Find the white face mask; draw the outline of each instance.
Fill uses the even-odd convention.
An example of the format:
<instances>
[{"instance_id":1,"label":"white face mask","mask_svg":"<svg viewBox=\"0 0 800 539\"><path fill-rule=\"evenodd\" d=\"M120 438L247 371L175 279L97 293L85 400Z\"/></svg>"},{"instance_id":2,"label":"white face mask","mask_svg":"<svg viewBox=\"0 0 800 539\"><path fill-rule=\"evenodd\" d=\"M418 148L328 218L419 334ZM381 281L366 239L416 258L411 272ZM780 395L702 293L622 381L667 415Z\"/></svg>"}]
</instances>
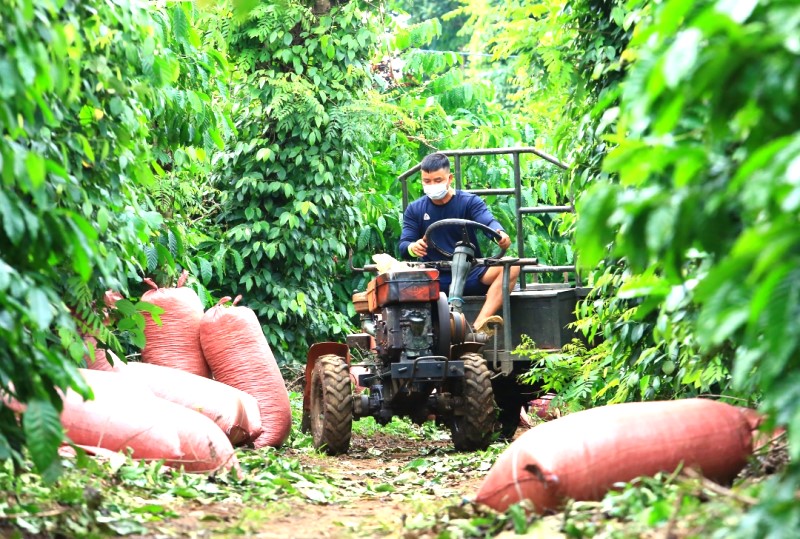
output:
<instances>
[{"instance_id":1,"label":"white face mask","mask_svg":"<svg viewBox=\"0 0 800 539\"><path fill-rule=\"evenodd\" d=\"M423 190L426 195L432 200L439 200L443 199L447 195L449 187L449 181L444 183L427 185L423 185Z\"/></svg>"}]
</instances>

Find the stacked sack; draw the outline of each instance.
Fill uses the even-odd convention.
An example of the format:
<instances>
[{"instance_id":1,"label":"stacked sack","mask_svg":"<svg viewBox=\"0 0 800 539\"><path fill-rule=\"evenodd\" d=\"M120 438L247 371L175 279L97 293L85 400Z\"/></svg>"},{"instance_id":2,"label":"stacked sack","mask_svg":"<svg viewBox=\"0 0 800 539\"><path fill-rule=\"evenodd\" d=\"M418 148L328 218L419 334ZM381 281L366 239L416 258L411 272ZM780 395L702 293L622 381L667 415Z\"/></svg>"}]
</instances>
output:
<instances>
[{"instance_id":1,"label":"stacked sack","mask_svg":"<svg viewBox=\"0 0 800 539\"><path fill-rule=\"evenodd\" d=\"M193 410L158 397L145 386L134 382L117 373L85 369L78 369L93 394L92 400L86 400L71 389L62 394L63 406L60 418L66 435L73 444L87 449L89 453L123 452L138 460L164 460L167 465L190 472L211 472L239 467L231 442L212 420ZM25 406L6 398L4 403L18 413L25 413Z\"/></svg>"},{"instance_id":2,"label":"stacked sack","mask_svg":"<svg viewBox=\"0 0 800 539\"><path fill-rule=\"evenodd\" d=\"M291 413L288 394L279 368L254 312L249 308L235 306L242 297L238 295L231 307L224 307L231 297L223 298L203 316L200 327L200 340L203 352L216 380L241 390L255 397L259 405L263 432L254 442L254 447L280 446L289 435L291 424Z\"/></svg>"},{"instance_id":3,"label":"stacked sack","mask_svg":"<svg viewBox=\"0 0 800 539\"><path fill-rule=\"evenodd\" d=\"M189 273L184 271L178 281L176 288L159 288L150 278L143 281L153 288L142 295L142 301L150 303L162 308L164 312L159 315L161 325L156 322L149 313L145 313L145 329L146 345L142 352L142 360L147 363L179 369L200 376L208 378L210 373L200 345L199 334L200 322L203 316L203 307L199 297L193 289L183 287Z\"/></svg>"},{"instance_id":4,"label":"stacked sack","mask_svg":"<svg viewBox=\"0 0 800 539\"><path fill-rule=\"evenodd\" d=\"M140 386L145 387L158 397L198 412L212 420L225 434L233 445L240 445L253 442L262 434L261 417L258 403L253 396L223 383L176 369L143 363L132 362L126 365L122 363L113 369L129 380Z\"/></svg>"},{"instance_id":5,"label":"stacked sack","mask_svg":"<svg viewBox=\"0 0 800 539\"><path fill-rule=\"evenodd\" d=\"M105 358L111 352L98 349L92 337L87 339L87 346L94 350L94 360L86 359L91 370L111 372L84 375L101 400L78 403L79 398L69 391L65 397L65 427L70 426L74 442L95 452L105 450L118 451L133 450L134 459L164 459L172 465L185 464L186 471L209 471L213 468L191 443L181 442L192 432L196 432L198 443L229 462L227 446L251 444L258 448L266 446L281 446L290 432L291 416L288 394L280 371L254 312L244 307L229 308L222 306L231 299L224 299L204 315L201 301L192 289L184 286L188 275L184 271L175 288L159 288L152 280L144 279L152 289L144 293L141 300L163 308L158 324L149 313L145 314L146 345L142 352L143 363L126 364L112 355L113 365ZM154 411L152 398L162 403L166 414L174 417L175 406L185 411L179 430L179 440L164 430L164 420ZM210 440L204 432L210 422L228 443L219 448L220 440ZM107 389L121 387L129 383L130 391ZM121 440L131 440L126 446Z\"/></svg>"}]
</instances>

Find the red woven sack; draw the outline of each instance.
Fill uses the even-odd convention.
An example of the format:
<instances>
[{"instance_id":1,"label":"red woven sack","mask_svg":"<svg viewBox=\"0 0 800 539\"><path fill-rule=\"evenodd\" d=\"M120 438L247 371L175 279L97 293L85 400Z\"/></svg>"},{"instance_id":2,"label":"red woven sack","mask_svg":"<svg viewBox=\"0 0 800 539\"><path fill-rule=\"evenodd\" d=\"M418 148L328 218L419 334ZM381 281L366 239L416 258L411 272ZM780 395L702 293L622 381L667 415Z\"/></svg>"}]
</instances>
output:
<instances>
[{"instance_id":1,"label":"red woven sack","mask_svg":"<svg viewBox=\"0 0 800 539\"><path fill-rule=\"evenodd\" d=\"M142 352L143 362L179 369L200 376L209 377L209 369L202 352L199 339L200 321L203 315L203 306L197 294L191 288L183 288L187 275L185 271L179 279L177 288L160 288L150 279L143 280L153 288L142 295L142 300L161 307L164 311L160 316L161 326L155 323L149 313L145 313L145 329L146 345Z\"/></svg>"},{"instance_id":2,"label":"red woven sack","mask_svg":"<svg viewBox=\"0 0 800 539\"><path fill-rule=\"evenodd\" d=\"M146 387L159 397L199 412L214 421L225 434L233 445L238 445L253 441L262 433L260 410L258 403L254 397L240 390L217 381L194 375L180 370L144 363L132 362L125 365L121 365L113 369L126 378Z\"/></svg>"},{"instance_id":3,"label":"red woven sack","mask_svg":"<svg viewBox=\"0 0 800 539\"><path fill-rule=\"evenodd\" d=\"M72 390L68 390L64 396L61 420L68 437L77 445L95 446L114 451L131 450L133 458L151 460L183 457L180 438L172 423L162 420L161 400L156 398L149 390L137 384L132 384L115 373L80 369L82 375L94 393L94 399L86 401Z\"/></svg>"},{"instance_id":4,"label":"red woven sack","mask_svg":"<svg viewBox=\"0 0 800 539\"><path fill-rule=\"evenodd\" d=\"M94 400L86 401L71 390L66 393L61 419L67 435L77 445L98 447L114 451L131 450L133 459L165 460L167 465L175 467L183 466L187 472L209 472L238 465L232 445L225 435L213 421L198 412L157 397L146 387L117 373L79 369L94 393Z\"/></svg>"},{"instance_id":5,"label":"red woven sack","mask_svg":"<svg viewBox=\"0 0 800 539\"><path fill-rule=\"evenodd\" d=\"M166 414L172 422L179 436L182 457L178 459L167 459L166 464L177 468L182 466L186 472L212 472L222 469L238 468L238 462L232 444L216 423L201 413L163 399L158 399L163 401L162 413Z\"/></svg>"},{"instance_id":6,"label":"red woven sack","mask_svg":"<svg viewBox=\"0 0 800 539\"><path fill-rule=\"evenodd\" d=\"M256 448L268 446L279 447L289 435L291 424L291 413L288 395L282 375L254 312L248 308L235 306L242 296L238 296L231 307L225 307L224 303L231 301L229 297L222 298L218 304L207 311L201 320L200 337L203 352L216 380L241 390L255 397L259 404L263 433L253 442Z\"/></svg>"},{"instance_id":7,"label":"red woven sack","mask_svg":"<svg viewBox=\"0 0 800 539\"><path fill-rule=\"evenodd\" d=\"M702 399L617 404L575 413L535 427L511 444L498 459L480 487L476 500L500 511L523 500L530 500L535 512L542 514L559 510L567 499L586 501L600 500L614 484L662 472L672 472L680 465L696 469L709 479L720 482L730 482L744 466L752 450L752 425L743 410L723 403Z\"/></svg>"}]
</instances>

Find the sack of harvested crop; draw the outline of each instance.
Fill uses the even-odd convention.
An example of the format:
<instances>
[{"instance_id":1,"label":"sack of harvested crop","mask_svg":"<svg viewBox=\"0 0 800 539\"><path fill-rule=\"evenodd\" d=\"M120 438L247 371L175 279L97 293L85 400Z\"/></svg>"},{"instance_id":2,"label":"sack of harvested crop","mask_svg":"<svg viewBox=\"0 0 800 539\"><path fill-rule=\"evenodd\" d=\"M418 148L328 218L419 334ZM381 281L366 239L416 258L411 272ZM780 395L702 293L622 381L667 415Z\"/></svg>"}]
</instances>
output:
<instances>
[{"instance_id":1,"label":"sack of harvested crop","mask_svg":"<svg viewBox=\"0 0 800 539\"><path fill-rule=\"evenodd\" d=\"M254 397L243 391L217 381L175 369L144 363L132 362L113 369L124 377L146 387L158 397L197 411L214 421L227 436L234 446L254 441L262 432L260 411L258 403Z\"/></svg>"},{"instance_id":2,"label":"sack of harvested crop","mask_svg":"<svg viewBox=\"0 0 800 539\"><path fill-rule=\"evenodd\" d=\"M162 410L168 413L178 433L182 455L180 459L167 459L166 464L177 468L182 466L186 472L212 472L222 469L238 468L238 462L232 444L216 423L204 415L183 406L161 399L165 405Z\"/></svg>"},{"instance_id":3,"label":"sack of harvested crop","mask_svg":"<svg viewBox=\"0 0 800 539\"><path fill-rule=\"evenodd\" d=\"M254 312L250 308L235 306L242 296L238 296L231 307L224 307L230 298L223 298L203 316L200 328L200 339L204 355L216 380L250 394L258 401L263 432L254 442L256 448L267 446L279 447L290 433L291 415L288 395L282 375Z\"/></svg>"},{"instance_id":4,"label":"sack of harvested crop","mask_svg":"<svg viewBox=\"0 0 800 539\"><path fill-rule=\"evenodd\" d=\"M114 451L132 450L132 458L150 460L182 457L180 439L176 430L171 423L162 420L161 400L143 386L127 381L116 373L81 369L81 373L94 394L94 400L85 400L72 390L68 390L64 396L61 418L62 424L70 440L78 445L95 446Z\"/></svg>"},{"instance_id":5,"label":"sack of harvested crop","mask_svg":"<svg viewBox=\"0 0 800 539\"><path fill-rule=\"evenodd\" d=\"M719 402L700 399L617 404L579 412L536 426L511 444L498 459L480 487L476 500L502 512L512 504L527 500L531 503L534 511L540 514L559 510L567 499L586 501L601 499L614 484L662 472L672 472L679 466L696 469L709 479L720 482L730 482L744 466L752 452L752 426L742 409Z\"/></svg>"},{"instance_id":6,"label":"sack of harvested crop","mask_svg":"<svg viewBox=\"0 0 800 539\"><path fill-rule=\"evenodd\" d=\"M142 352L143 362L179 369L200 376L209 377L209 370L202 352L199 339L199 328L203 313L203 305L193 289L183 287L188 273L183 271L176 288L160 288L150 279L143 280L153 288L143 294L141 300L161 307L165 311L159 316L162 324L158 325L152 318L149 313L145 313L145 330L146 344Z\"/></svg>"},{"instance_id":7,"label":"sack of harvested crop","mask_svg":"<svg viewBox=\"0 0 800 539\"><path fill-rule=\"evenodd\" d=\"M113 451L131 451L133 459L165 460L167 465L184 468L191 472L208 472L237 465L232 445L225 435L213 421L198 412L157 397L146 387L118 373L79 369L94 395L94 400L85 400L72 390L66 392L61 419L67 436L77 445L99 447Z\"/></svg>"}]
</instances>

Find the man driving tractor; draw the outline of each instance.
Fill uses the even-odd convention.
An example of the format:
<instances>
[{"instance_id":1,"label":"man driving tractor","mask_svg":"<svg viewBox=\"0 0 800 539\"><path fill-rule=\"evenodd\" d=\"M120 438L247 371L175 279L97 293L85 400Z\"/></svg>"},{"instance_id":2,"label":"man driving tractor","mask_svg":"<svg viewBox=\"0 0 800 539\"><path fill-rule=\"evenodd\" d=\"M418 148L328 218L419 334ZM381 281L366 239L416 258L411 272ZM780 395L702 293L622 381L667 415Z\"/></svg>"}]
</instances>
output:
<instances>
[{"instance_id":1,"label":"man driving tractor","mask_svg":"<svg viewBox=\"0 0 800 539\"><path fill-rule=\"evenodd\" d=\"M456 218L475 221L489 227L500 235L498 245L505 250L511 245L511 239L480 197L464 191L458 191L453 188L453 175L450 171L450 160L444 153L433 153L423 159L420 166L424 195L408 205L404 213L402 232L399 244L400 254L404 257L418 258L424 261L445 260L444 255L434 250L428 251L425 234L429 226L444 219ZM493 332L492 326L502 325L503 319L495 314L502 305L502 286L503 266L476 266L469 273L464 288L463 295L486 295L486 300L472 325L475 336L483 334L481 340L486 340ZM436 241L444 250L452 252L460 238L458 230L442 231ZM441 291L449 293L451 274L443 271L439 277ZM520 271L519 266L510 266L510 288L514 287ZM476 248L475 257L482 257L474 230L469 230L471 241Z\"/></svg>"}]
</instances>

